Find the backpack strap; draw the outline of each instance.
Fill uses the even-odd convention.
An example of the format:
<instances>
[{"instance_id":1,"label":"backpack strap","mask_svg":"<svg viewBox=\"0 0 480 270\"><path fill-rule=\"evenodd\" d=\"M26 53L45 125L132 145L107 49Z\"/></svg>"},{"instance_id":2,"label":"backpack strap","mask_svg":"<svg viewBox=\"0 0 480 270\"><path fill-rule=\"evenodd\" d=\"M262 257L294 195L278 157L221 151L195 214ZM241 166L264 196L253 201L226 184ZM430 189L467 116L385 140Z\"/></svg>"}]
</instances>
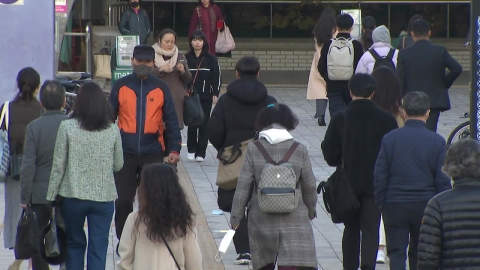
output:
<instances>
[{"instance_id":1,"label":"backpack strap","mask_svg":"<svg viewBox=\"0 0 480 270\"><path fill-rule=\"evenodd\" d=\"M260 142L259 140L258 140L254 142L255 145L258 149L266 161L271 164L278 165L278 163L273 161L273 160L264 147Z\"/></svg>"},{"instance_id":2,"label":"backpack strap","mask_svg":"<svg viewBox=\"0 0 480 270\"><path fill-rule=\"evenodd\" d=\"M294 151L295 151L299 144L299 142L294 141L294 142L289 149L283 158L279 163L280 164L287 163L292 155L293 155Z\"/></svg>"},{"instance_id":3,"label":"backpack strap","mask_svg":"<svg viewBox=\"0 0 480 270\"><path fill-rule=\"evenodd\" d=\"M395 50L391 48L389 51L388 55L386 57L388 60L393 61L393 57L395 52Z\"/></svg>"},{"instance_id":4,"label":"backpack strap","mask_svg":"<svg viewBox=\"0 0 480 270\"><path fill-rule=\"evenodd\" d=\"M373 49L369 49L371 50L368 50L371 55L372 55L375 60L376 61L377 61L382 57Z\"/></svg>"}]
</instances>

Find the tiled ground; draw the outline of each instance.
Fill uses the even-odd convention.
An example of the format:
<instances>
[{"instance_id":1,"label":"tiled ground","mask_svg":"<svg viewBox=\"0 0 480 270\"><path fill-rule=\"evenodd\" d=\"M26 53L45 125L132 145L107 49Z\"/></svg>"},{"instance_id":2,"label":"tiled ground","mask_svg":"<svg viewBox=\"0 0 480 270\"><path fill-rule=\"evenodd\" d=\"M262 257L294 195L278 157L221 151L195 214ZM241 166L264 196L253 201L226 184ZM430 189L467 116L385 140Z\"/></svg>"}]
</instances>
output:
<instances>
[{"instance_id":1,"label":"tiled ground","mask_svg":"<svg viewBox=\"0 0 480 270\"><path fill-rule=\"evenodd\" d=\"M320 150L320 144L327 128L318 126L313 118L314 112L314 102L305 100L306 93L305 89L295 89L283 88L281 89L270 89L270 93L276 97L279 102L285 103L290 106L300 119L300 124L293 134L296 139L307 146L312 161L314 173L318 181L324 181L335 169L326 165ZM215 181L217 168L215 161L216 152L210 145L207 157L203 163L185 161L183 164L188 174L199 202L215 241L219 244L224 234L224 230L228 230L228 215L213 215L212 210L217 210ZM337 270L342 269L341 239L343 226L333 224L329 218L320 200L317 207L318 218L312 221L315 236L319 268L326 270ZM442 114L440 120L438 132L446 138L453 128L466 120L460 118L469 108L468 91L464 89L452 89L450 92L452 104L452 110ZM245 266L235 266L232 261L237 257L232 244L223 258L224 269L231 270L249 269ZM118 259L113 252L116 240L113 227L111 233L111 243L108 253L108 269L115 269L114 262ZM0 270L6 269L13 258L13 252L0 248ZM181 152L182 160L186 160L187 151L185 146ZM0 186L0 204L3 204L3 186ZM388 269L388 266L380 265L376 269ZM3 215L4 208L0 205L0 215ZM184 131L184 142L186 142L186 132ZM25 264L23 269L27 269ZM211 260L211 257L205 259Z\"/></svg>"}]
</instances>

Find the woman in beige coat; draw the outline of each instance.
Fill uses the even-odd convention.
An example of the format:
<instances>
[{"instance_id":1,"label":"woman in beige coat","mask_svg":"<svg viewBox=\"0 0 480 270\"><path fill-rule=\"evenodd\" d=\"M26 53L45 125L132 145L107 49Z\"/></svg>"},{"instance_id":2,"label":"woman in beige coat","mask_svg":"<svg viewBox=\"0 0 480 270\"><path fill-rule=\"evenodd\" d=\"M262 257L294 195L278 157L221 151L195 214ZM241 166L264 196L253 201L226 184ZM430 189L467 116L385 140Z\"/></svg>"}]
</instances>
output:
<instances>
[{"instance_id":1,"label":"woman in beige coat","mask_svg":"<svg viewBox=\"0 0 480 270\"><path fill-rule=\"evenodd\" d=\"M198 233L194 222L193 213L180 184L174 168L168 165L156 163L145 166L142 172L141 183L138 190L139 210L130 214L127 219L120 241L118 252L121 258L116 265L122 270L202 270L202 257L197 240Z\"/></svg>"},{"instance_id":2,"label":"woman in beige coat","mask_svg":"<svg viewBox=\"0 0 480 270\"><path fill-rule=\"evenodd\" d=\"M153 72L154 75L158 76L166 82L169 86L179 122L180 129L184 129L183 116L183 110L184 98L186 94L186 85L192 81L192 76L190 72L184 55L180 53L176 45L176 33L170 29L165 29L159 33L158 42L153 45L156 53L155 58L155 68Z\"/></svg>"},{"instance_id":3,"label":"woman in beige coat","mask_svg":"<svg viewBox=\"0 0 480 270\"><path fill-rule=\"evenodd\" d=\"M314 118L318 118L318 122L319 126L326 126L325 118L325 114L328 103L325 80L323 78L319 73L317 69L319 58L320 60L320 54L323 44L335 36L336 24L335 17L336 19L335 11L330 8L325 8L322 12L319 20L313 31L316 51L312 63L307 90L307 100L316 100L316 113Z\"/></svg>"}]
</instances>

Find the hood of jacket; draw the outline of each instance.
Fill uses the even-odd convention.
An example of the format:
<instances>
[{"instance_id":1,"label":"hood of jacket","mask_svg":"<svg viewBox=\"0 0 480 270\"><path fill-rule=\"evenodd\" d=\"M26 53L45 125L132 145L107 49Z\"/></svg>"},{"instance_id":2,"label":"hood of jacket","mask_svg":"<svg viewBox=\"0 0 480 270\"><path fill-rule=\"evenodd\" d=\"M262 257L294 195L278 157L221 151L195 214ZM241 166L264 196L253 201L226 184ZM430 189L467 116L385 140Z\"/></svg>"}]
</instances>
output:
<instances>
[{"instance_id":1,"label":"hood of jacket","mask_svg":"<svg viewBox=\"0 0 480 270\"><path fill-rule=\"evenodd\" d=\"M266 87L260 82L255 78L246 77L248 78L244 78L238 79L229 84L227 88L227 94L242 103L247 104L255 104L260 102L265 99L268 93Z\"/></svg>"},{"instance_id":2,"label":"hood of jacket","mask_svg":"<svg viewBox=\"0 0 480 270\"><path fill-rule=\"evenodd\" d=\"M382 25L375 28L372 33L372 39L374 43L376 43L380 42L390 44L391 42L391 37L388 28L383 25Z\"/></svg>"}]
</instances>

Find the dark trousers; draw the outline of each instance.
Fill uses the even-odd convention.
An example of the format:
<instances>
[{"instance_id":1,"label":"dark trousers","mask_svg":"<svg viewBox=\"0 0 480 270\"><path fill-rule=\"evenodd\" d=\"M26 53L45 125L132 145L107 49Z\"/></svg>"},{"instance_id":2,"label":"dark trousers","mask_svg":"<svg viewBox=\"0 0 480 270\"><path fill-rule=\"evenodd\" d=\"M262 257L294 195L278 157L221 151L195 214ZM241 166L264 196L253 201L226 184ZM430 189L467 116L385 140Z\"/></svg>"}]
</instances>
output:
<instances>
[{"instance_id":1,"label":"dark trousers","mask_svg":"<svg viewBox=\"0 0 480 270\"><path fill-rule=\"evenodd\" d=\"M137 189L138 185L139 187L141 171L145 165L153 163L163 163L164 156L162 151L162 153L146 155L135 155L124 153L124 163L123 167L119 172L115 173L115 181L118 197L115 203L115 222L117 239L120 239L128 215L133 212L133 206Z\"/></svg>"},{"instance_id":2,"label":"dark trousers","mask_svg":"<svg viewBox=\"0 0 480 270\"><path fill-rule=\"evenodd\" d=\"M332 117L336 112L343 111L346 105L348 105L351 101L352 100L349 92L347 91L341 91L343 92L339 92L327 93L330 117Z\"/></svg>"},{"instance_id":3,"label":"dark trousers","mask_svg":"<svg viewBox=\"0 0 480 270\"><path fill-rule=\"evenodd\" d=\"M359 267L363 270L374 270L376 266L376 258L379 242L380 211L374 200L374 198L370 196L362 196L358 198L360 205L360 209L358 215L353 219L345 224L344 232L342 241L343 259L343 266L345 270L357 270ZM361 247L361 266L359 262L360 249Z\"/></svg>"},{"instance_id":4,"label":"dark trousers","mask_svg":"<svg viewBox=\"0 0 480 270\"><path fill-rule=\"evenodd\" d=\"M195 156L205 158L206 154L206 150L208 145L208 130L207 128L210 117L210 115L212 108L212 100L201 100L202 107L205 117L204 123L200 126L189 126L187 135L188 135L187 143L188 153L195 153Z\"/></svg>"},{"instance_id":5,"label":"dark trousers","mask_svg":"<svg viewBox=\"0 0 480 270\"><path fill-rule=\"evenodd\" d=\"M233 241L237 254L241 254L250 253L249 239L248 232L248 221L246 216L241 221L239 226L236 230L236 232L233 238ZM231 207L232 207L235 190L226 191L220 188L218 190L218 197L217 202L220 209L226 212L231 212ZM247 200L250 201L250 199Z\"/></svg>"},{"instance_id":6,"label":"dark trousers","mask_svg":"<svg viewBox=\"0 0 480 270\"><path fill-rule=\"evenodd\" d=\"M32 204L31 207L36 216L37 220L40 230L44 227L48 225L51 215L51 208L49 205L45 204ZM39 254L32 257L32 266L33 270L48 270L50 269L48 264L44 261L40 255Z\"/></svg>"},{"instance_id":7,"label":"dark trousers","mask_svg":"<svg viewBox=\"0 0 480 270\"><path fill-rule=\"evenodd\" d=\"M390 259L390 270L405 270L407 256L406 252L407 246L409 247L408 256L410 270L416 270L418 261L417 257L418 249L418 242L423 215L427 202L415 202L411 203L386 203L382 209L382 213L383 217L386 234L387 248L387 252Z\"/></svg>"},{"instance_id":8,"label":"dark trousers","mask_svg":"<svg viewBox=\"0 0 480 270\"><path fill-rule=\"evenodd\" d=\"M426 126L428 130L435 132L437 131L437 126L440 115L440 110L436 109L430 109L430 112L429 117L426 122Z\"/></svg>"},{"instance_id":9,"label":"dark trousers","mask_svg":"<svg viewBox=\"0 0 480 270\"><path fill-rule=\"evenodd\" d=\"M106 269L106 259L109 240L109 235L114 209L114 202L100 202L76 199L74 198L64 198L61 209L65 224L67 239L68 253L66 263L66 269L71 270L85 270L84 265L85 251L87 247L87 240L84 228L86 218L88 222L88 239L87 262L87 270Z\"/></svg>"}]
</instances>

